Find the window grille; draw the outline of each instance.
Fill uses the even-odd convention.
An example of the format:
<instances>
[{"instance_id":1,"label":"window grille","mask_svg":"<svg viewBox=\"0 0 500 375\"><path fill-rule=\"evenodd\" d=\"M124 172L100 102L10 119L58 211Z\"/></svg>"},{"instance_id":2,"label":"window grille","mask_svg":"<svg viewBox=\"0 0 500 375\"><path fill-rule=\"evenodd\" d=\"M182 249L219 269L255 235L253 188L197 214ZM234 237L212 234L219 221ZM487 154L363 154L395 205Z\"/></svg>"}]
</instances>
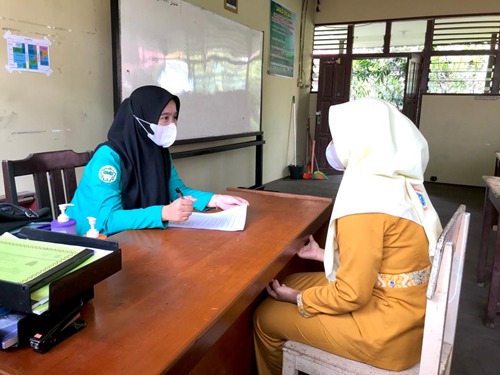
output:
<instances>
[{"instance_id":1,"label":"window grille","mask_svg":"<svg viewBox=\"0 0 500 375\"><path fill-rule=\"evenodd\" d=\"M487 94L496 93L492 85L494 76L494 67L499 48L500 22L500 15L492 16L449 18L435 19L434 24L427 90L428 93L459 94Z\"/></svg>"},{"instance_id":2,"label":"window grille","mask_svg":"<svg viewBox=\"0 0 500 375\"><path fill-rule=\"evenodd\" d=\"M495 16L468 17L456 18L443 18L435 20L434 25L432 47L432 51L474 50L491 50L493 47L498 49L498 41L500 30L500 15Z\"/></svg>"},{"instance_id":3,"label":"window grille","mask_svg":"<svg viewBox=\"0 0 500 375\"><path fill-rule=\"evenodd\" d=\"M426 47L428 61L423 62L429 66L428 76L422 77L427 86L427 93L499 94L500 71L495 71L495 66L500 66L500 33L500 13L483 16L449 17L403 21L390 21L371 23L357 23L350 25L324 25L315 27L313 47L312 81L311 92L317 92L319 75L319 59L325 55L353 54L354 59L357 55L380 54L380 32L385 24L392 23L391 34L386 40L390 41L386 47L390 53L382 55L391 57L391 53L423 53L425 30L429 20L433 27L426 32L433 34L427 39L429 43ZM363 27L367 30L371 27L378 27L377 32L363 33ZM354 30L353 35L349 35L349 30ZM350 37L353 43L348 43Z\"/></svg>"},{"instance_id":4,"label":"window grille","mask_svg":"<svg viewBox=\"0 0 500 375\"><path fill-rule=\"evenodd\" d=\"M314 55L331 55L344 54L347 52L348 30L348 25L331 25L327 26L319 26L315 27L313 43Z\"/></svg>"}]
</instances>

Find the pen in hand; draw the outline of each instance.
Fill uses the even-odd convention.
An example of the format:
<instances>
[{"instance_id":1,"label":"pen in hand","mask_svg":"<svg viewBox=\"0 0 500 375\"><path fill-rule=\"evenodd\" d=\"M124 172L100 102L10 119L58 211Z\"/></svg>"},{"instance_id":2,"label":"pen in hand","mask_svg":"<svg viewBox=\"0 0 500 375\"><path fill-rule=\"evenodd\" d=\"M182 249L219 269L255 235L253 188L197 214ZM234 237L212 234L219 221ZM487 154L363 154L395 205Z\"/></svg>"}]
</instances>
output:
<instances>
[{"instance_id":1,"label":"pen in hand","mask_svg":"<svg viewBox=\"0 0 500 375\"><path fill-rule=\"evenodd\" d=\"M175 188L175 190L181 199L184 199L185 198L183 193L182 192L179 188Z\"/></svg>"}]
</instances>

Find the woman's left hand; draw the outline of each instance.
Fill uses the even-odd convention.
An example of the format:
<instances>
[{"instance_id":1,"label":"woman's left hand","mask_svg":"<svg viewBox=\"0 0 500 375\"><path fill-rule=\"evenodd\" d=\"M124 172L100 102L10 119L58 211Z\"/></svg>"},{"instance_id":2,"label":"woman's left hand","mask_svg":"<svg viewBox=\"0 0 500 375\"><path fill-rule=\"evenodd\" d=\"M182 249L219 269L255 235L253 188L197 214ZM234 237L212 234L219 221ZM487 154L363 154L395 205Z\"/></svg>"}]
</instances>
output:
<instances>
[{"instance_id":1,"label":"woman's left hand","mask_svg":"<svg viewBox=\"0 0 500 375\"><path fill-rule=\"evenodd\" d=\"M288 287L284 284L280 284L278 280L274 279L267 285L266 284L266 289L270 296L279 301L289 302L295 304L297 303L297 296L299 293L299 291L292 288Z\"/></svg>"},{"instance_id":2,"label":"woman's left hand","mask_svg":"<svg viewBox=\"0 0 500 375\"><path fill-rule=\"evenodd\" d=\"M215 207L220 209L225 210L238 206L243 205L249 205L249 202L242 198L236 196L217 194L215 194L210 201L208 205L210 207Z\"/></svg>"}]
</instances>

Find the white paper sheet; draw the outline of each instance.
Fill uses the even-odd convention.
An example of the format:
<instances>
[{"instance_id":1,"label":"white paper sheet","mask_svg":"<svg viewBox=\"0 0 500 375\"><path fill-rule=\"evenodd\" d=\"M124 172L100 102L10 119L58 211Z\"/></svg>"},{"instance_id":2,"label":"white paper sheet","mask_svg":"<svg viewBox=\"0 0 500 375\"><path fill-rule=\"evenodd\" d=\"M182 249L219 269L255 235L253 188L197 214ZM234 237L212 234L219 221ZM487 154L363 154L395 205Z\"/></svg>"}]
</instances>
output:
<instances>
[{"instance_id":1,"label":"white paper sheet","mask_svg":"<svg viewBox=\"0 0 500 375\"><path fill-rule=\"evenodd\" d=\"M247 205L242 205L230 209L214 213L204 213L194 212L187 221L181 222L170 222L168 227L177 228L204 229L212 230L233 231L240 231L244 229L246 220L247 210Z\"/></svg>"}]
</instances>

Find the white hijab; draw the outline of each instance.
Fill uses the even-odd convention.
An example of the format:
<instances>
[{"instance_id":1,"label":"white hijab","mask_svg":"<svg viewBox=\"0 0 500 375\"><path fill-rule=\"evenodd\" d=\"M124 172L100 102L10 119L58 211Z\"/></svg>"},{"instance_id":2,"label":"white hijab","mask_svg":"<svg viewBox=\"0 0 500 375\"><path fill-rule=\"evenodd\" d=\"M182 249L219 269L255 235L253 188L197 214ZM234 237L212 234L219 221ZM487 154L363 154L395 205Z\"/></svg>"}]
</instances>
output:
<instances>
[{"instance_id":1,"label":"white hijab","mask_svg":"<svg viewBox=\"0 0 500 375\"><path fill-rule=\"evenodd\" d=\"M429 157L427 142L416 126L393 105L382 100L373 98L367 98L329 107L329 123L332 137L339 160L346 168L335 200L326 240L324 266L327 278L334 281L339 262L335 220L346 215L362 213L385 213L413 221L423 226L429 242L429 254L432 258L437 239L442 229L439 218L429 199L423 184L423 176Z\"/></svg>"}]
</instances>

